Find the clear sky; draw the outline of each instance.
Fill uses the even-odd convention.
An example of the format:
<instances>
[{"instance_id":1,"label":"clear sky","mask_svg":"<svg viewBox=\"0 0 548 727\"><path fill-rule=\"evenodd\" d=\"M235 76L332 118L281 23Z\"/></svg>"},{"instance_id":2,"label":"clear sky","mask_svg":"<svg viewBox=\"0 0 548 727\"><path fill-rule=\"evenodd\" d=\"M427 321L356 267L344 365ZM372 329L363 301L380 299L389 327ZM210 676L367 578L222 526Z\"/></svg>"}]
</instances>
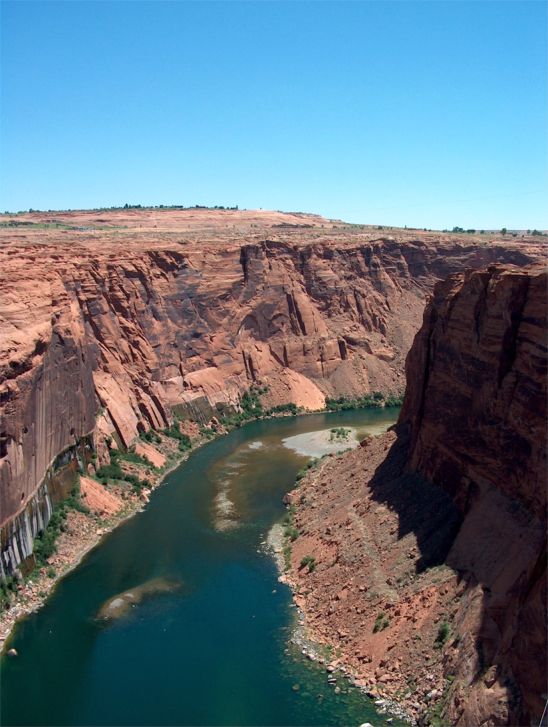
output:
<instances>
[{"instance_id":1,"label":"clear sky","mask_svg":"<svg viewBox=\"0 0 548 727\"><path fill-rule=\"evenodd\" d=\"M288 2L25 2L1 2L1 210L78 208L130 204L236 205L253 208L312 211L354 222L431 227L548 228L546 56L546 2L512 1Z\"/></svg>"}]
</instances>

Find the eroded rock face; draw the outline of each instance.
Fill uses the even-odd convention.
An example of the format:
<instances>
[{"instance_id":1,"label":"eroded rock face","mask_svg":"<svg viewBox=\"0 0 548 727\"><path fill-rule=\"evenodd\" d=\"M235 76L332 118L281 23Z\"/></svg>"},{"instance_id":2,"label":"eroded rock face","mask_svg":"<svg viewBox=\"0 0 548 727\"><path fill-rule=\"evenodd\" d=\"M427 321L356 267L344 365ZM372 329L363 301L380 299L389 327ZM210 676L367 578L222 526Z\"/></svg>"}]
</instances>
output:
<instances>
[{"instance_id":1,"label":"eroded rock face","mask_svg":"<svg viewBox=\"0 0 548 727\"><path fill-rule=\"evenodd\" d=\"M269 387L265 405L292 402L311 409L323 407L326 395L357 395L373 390L396 391L403 387L403 361L420 320L424 300L435 281L450 272L499 260L521 264L537 259L540 251L531 243L398 232L396 237L383 237L314 216L275 213L181 210L107 213L72 213L18 217L16 223L63 224L71 229L1 229L0 266L3 287L0 302L0 526L28 504L53 458L85 434L94 433L99 456L106 435L127 447L141 431L168 425L173 407L190 418L205 422L224 408L237 406L239 396L255 382Z\"/></svg>"},{"instance_id":2,"label":"eroded rock face","mask_svg":"<svg viewBox=\"0 0 548 727\"><path fill-rule=\"evenodd\" d=\"M336 648L364 685L402 702L425 725L438 712L454 725L539 723L546 693L546 393L547 351L546 299L548 276L544 270L492 266L485 271L460 273L437 285L407 360L407 392L397 428L381 437L366 440L356 451L324 461L288 497L296 508L295 525L300 534L293 544L289 580L299 588L298 604L303 607L311 634ZM316 569L311 573L300 566L304 556L315 557Z\"/></svg>"},{"instance_id":3,"label":"eroded rock face","mask_svg":"<svg viewBox=\"0 0 548 727\"><path fill-rule=\"evenodd\" d=\"M465 519L445 562L470 580L470 590L455 617L464 635L460 649L448 659L447 669L460 676L451 692L447 714L456 725L483 723L487 715L512 724L526 724L541 717L546 689L546 495L547 299L548 275L542 270L491 269L455 276L436 286L434 296L425 313L424 322L407 359L408 393L399 419L411 432L408 467L449 492Z\"/></svg>"}]
</instances>

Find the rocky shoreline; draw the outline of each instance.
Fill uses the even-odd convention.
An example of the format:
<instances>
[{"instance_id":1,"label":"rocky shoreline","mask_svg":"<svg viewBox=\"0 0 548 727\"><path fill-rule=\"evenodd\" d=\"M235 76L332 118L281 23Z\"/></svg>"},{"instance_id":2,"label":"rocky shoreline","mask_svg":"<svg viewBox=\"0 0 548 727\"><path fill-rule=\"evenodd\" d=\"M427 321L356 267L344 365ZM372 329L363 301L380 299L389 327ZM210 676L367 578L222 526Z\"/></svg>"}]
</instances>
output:
<instances>
[{"instance_id":1,"label":"rocky shoreline","mask_svg":"<svg viewBox=\"0 0 548 727\"><path fill-rule=\"evenodd\" d=\"M306 615L302 602L298 597L297 585L286 571L283 551L286 538L283 527L280 523L276 523L269 531L263 544L265 548L273 557L279 573L278 582L288 585L291 590L296 614L290 640L304 657L324 667L327 674L327 683L336 690L341 688L337 683L341 677L351 685L359 689L373 701L379 713L415 725L417 724L413 716L399 703L386 697L381 697L377 691L361 684L359 678L350 667L344 661L344 656L333 659L329 653L329 645L323 642L319 634L314 633L306 621Z\"/></svg>"}]
</instances>

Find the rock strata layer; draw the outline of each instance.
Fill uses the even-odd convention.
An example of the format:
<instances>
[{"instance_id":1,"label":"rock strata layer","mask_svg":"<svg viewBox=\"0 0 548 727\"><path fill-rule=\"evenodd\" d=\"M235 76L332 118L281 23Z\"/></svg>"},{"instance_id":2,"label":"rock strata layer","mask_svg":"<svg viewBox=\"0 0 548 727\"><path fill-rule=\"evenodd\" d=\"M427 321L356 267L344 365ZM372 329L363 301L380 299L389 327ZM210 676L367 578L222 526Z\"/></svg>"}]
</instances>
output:
<instances>
[{"instance_id":1,"label":"rock strata layer","mask_svg":"<svg viewBox=\"0 0 548 727\"><path fill-rule=\"evenodd\" d=\"M125 448L146 430L163 428L172 421L172 410L201 423L238 408L241 395L253 385L267 386L265 406L291 402L309 409L322 408L326 396L358 396L373 390L393 393L403 388L404 359L420 321L424 302L434 283L451 272L499 261L524 265L537 259L542 252L535 241L394 231L386 233L302 214L196 210L132 211L35 214L6 218L0 233L0 521L4 549L6 526L28 508L47 472L62 452L76 452L76 445L89 435L100 458L106 436Z\"/></svg>"},{"instance_id":2,"label":"rock strata layer","mask_svg":"<svg viewBox=\"0 0 548 727\"><path fill-rule=\"evenodd\" d=\"M485 270L454 275L437 285L406 362L407 391L397 428L381 437L365 441L357 451L323 461L290 496L299 536L293 544L290 577L313 636L337 648L364 685L405 703L423 725L441 716L454 725L494 724L521 725L539 722L546 700L546 475L547 275L545 270L493 266ZM306 556L316 558L312 572L301 564Z\"/></svg>"}]
</instances>

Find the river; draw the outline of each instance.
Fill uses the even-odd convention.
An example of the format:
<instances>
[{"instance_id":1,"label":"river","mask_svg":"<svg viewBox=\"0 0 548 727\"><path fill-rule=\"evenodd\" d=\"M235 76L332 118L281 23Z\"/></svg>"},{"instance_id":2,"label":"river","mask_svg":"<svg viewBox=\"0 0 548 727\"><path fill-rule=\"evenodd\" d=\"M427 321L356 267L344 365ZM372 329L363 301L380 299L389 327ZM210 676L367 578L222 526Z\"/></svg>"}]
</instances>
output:
<instances>
[{"instance_id":1,"label":"river","mask_svg":"<svg viewBox=\"0 0 548 727\"><path fill-rule=\"evenodd\" d=\"M11 644L20 656L1 660L1 725L358 725L369 721L376 726L387 723L364 694L340 680L340 694L328 683L325 668L304 658L290 641L295 615L289 588L279 583L274 561L262 544L270 527L285 514L282 497L293 485L297 471L314 455L336 445L313 433L335 427L354 427L358 438L382 431L396 420L397 408L351 411L253 422L194 451L187 461L167 476L165 484L154 492L147 508L109 534L57 587L43 608L18 624ZM119 618L105 623L96 616L108 598L154 579L178 586L142 599Z\"/></svg>"}]
</instances>

